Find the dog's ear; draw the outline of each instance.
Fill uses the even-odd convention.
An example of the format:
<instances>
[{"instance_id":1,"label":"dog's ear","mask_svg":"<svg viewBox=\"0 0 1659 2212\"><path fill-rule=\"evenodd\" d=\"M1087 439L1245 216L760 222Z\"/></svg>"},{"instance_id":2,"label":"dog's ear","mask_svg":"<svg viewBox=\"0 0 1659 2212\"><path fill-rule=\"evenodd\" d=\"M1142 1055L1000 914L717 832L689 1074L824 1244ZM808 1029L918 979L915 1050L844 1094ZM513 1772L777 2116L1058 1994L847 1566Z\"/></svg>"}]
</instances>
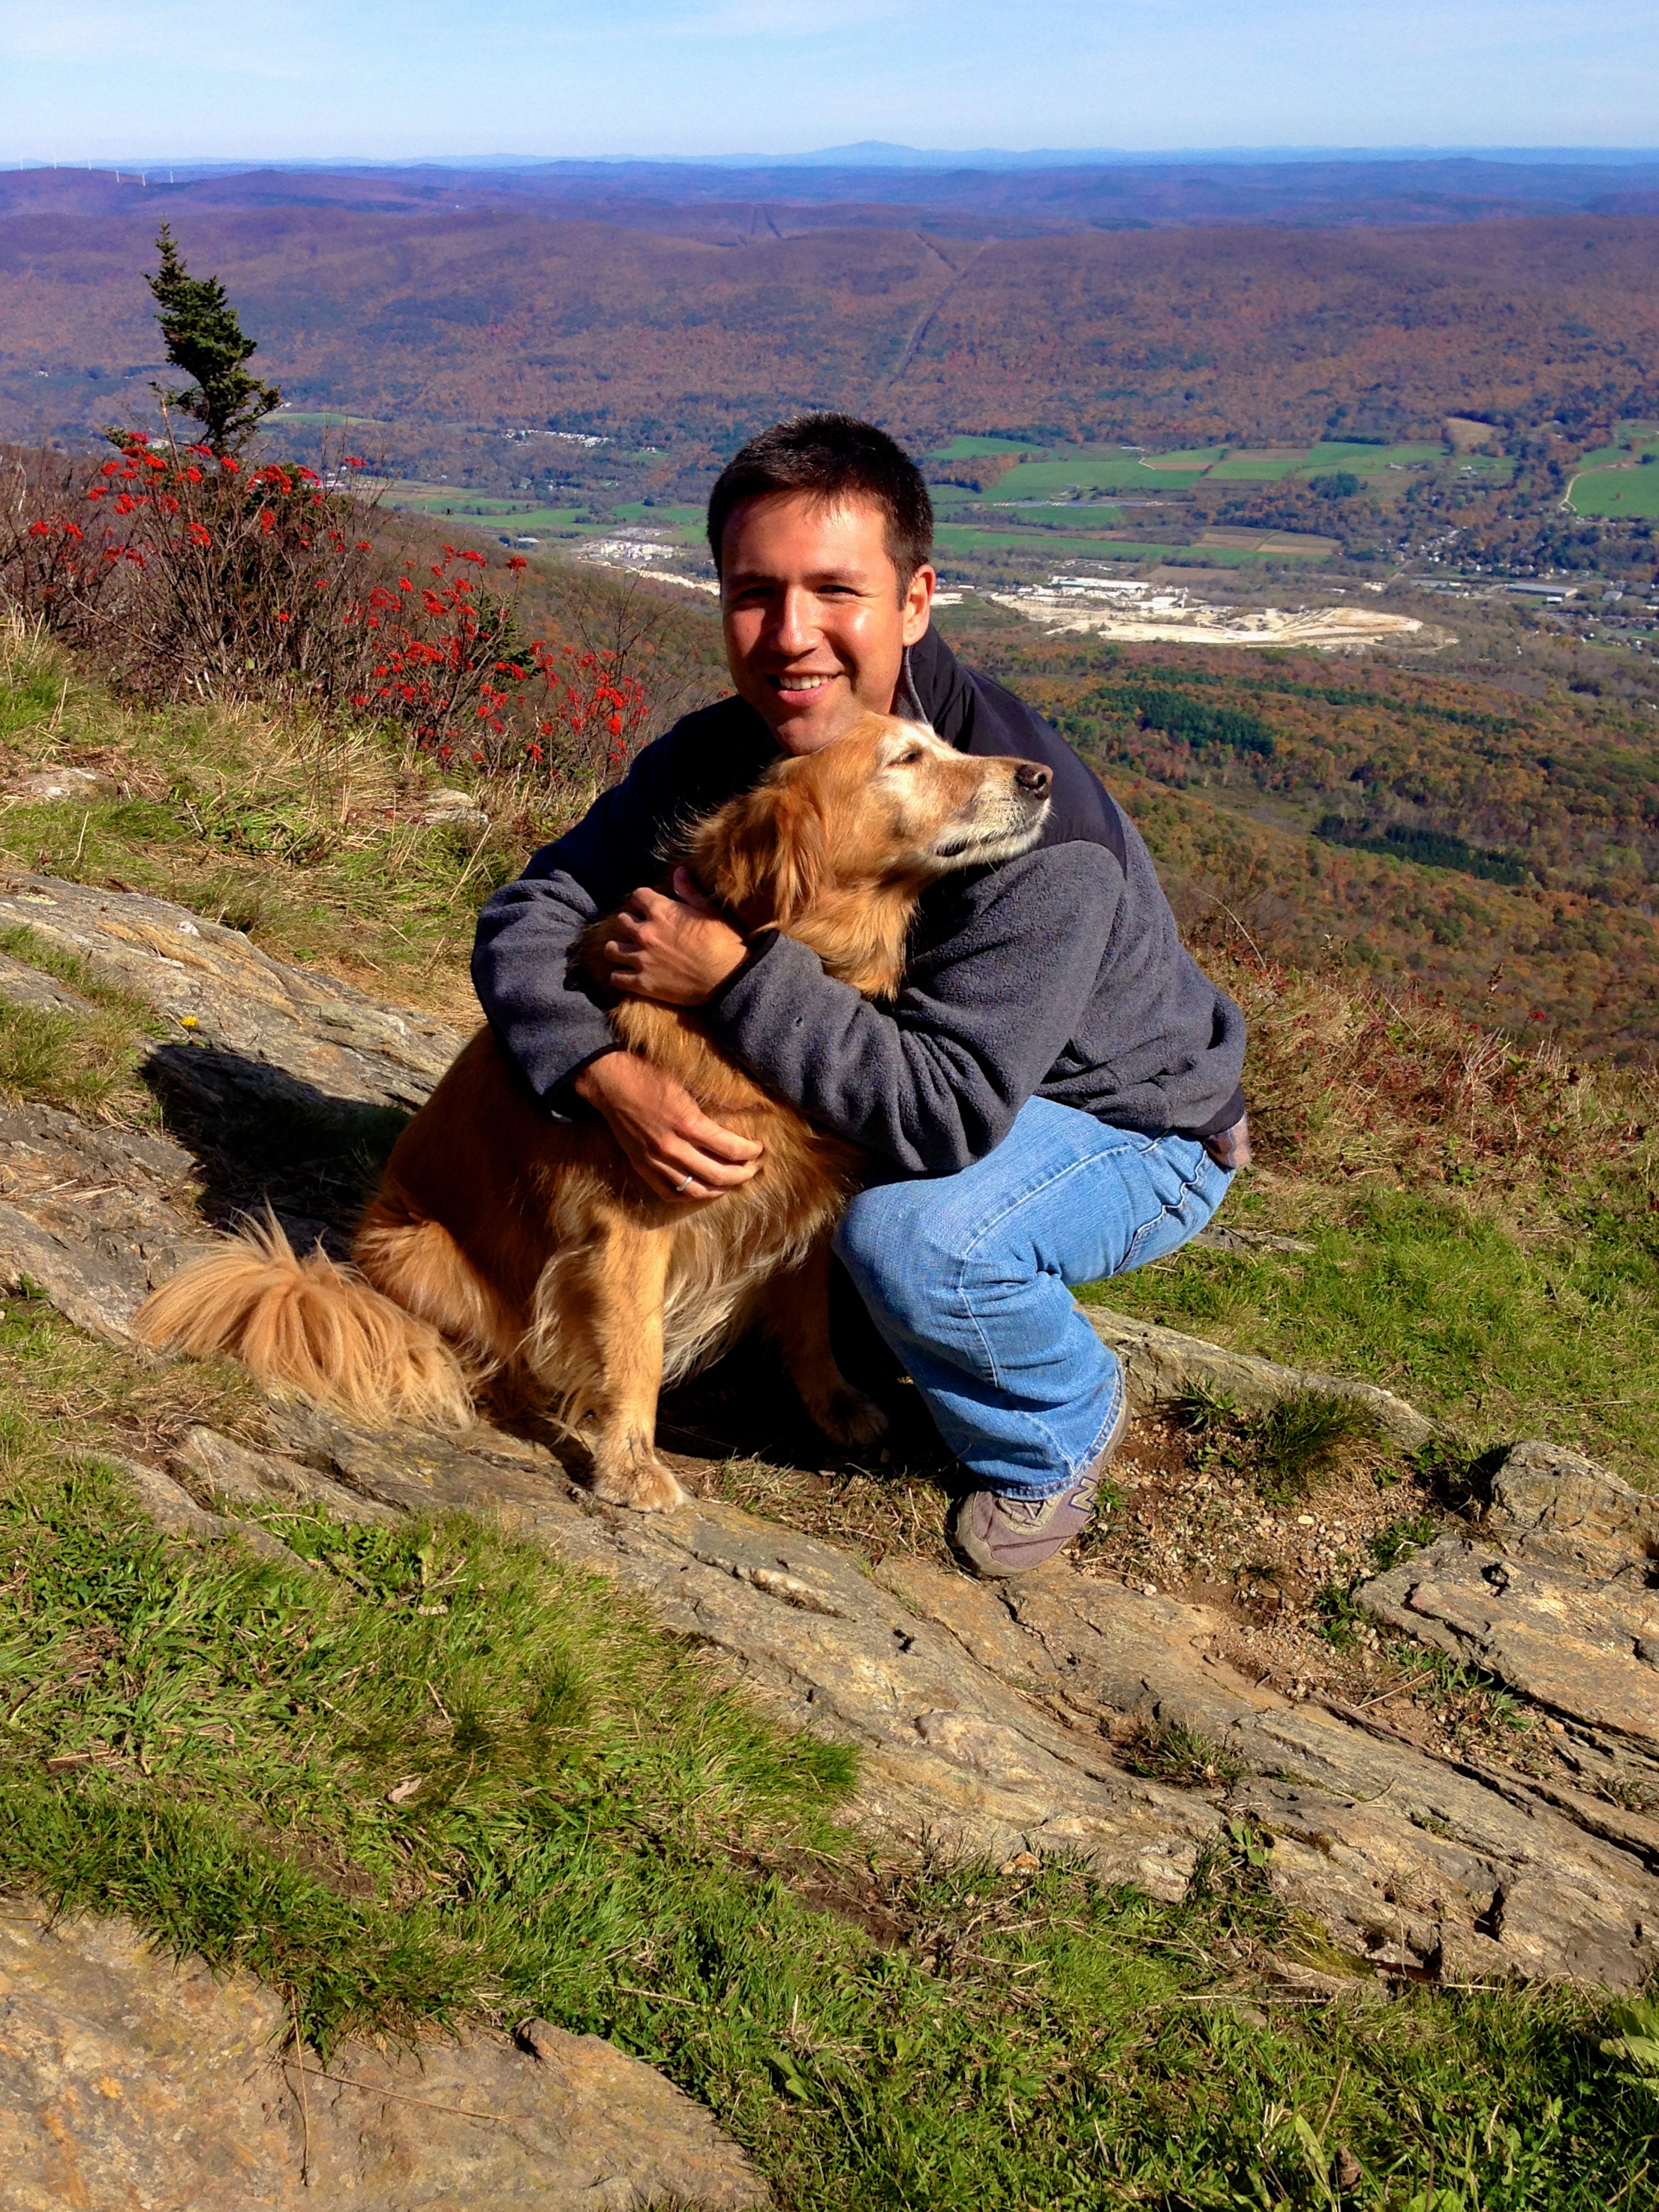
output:
<instances>
[{"instance_id":1,"label":"dog's ear","mask_svg":"<svg viewBox=\"0 0 1659 2212\"><path fill-rule=\"evenodd\" d=\"M688 860L702 884L753 928L771 924L784 929L821 896L829 876L829 828L816 794L785 768L698 824L687 842Z\"/></svg>"}]
</instances>

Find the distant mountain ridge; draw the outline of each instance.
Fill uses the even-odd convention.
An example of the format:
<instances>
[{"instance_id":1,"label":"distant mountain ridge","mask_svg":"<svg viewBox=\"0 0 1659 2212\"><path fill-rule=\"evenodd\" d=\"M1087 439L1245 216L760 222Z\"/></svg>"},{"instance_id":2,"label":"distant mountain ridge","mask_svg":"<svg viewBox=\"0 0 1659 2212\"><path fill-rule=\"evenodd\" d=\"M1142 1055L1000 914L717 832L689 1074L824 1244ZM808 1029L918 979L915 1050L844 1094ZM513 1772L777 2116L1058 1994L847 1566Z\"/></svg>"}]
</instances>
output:
<instances>
[{"instance_id":1,"label":"distant mountain ridge","mask_svg":"<svg viewBox=\"0 0 1659 2212\"><path fill-rule=\"evenodd\" d=\"M61 167L125 172L167 169L191 178L241 173L252 168L294 172L370 170L445 169L471 172L678 167L769 170L848 167L933 170L1232 164L1288 166L1300 163L1480 161L1522 166L1623 167L1659 163L1659 148L1420 146L1373 148L1336 145L1157 149L922 149L896 142L866 140L799 152L738 152L718 155L571 156L535 154L421 155L390 159L349 156L323 158L197 159L157 155L112 157ZM42 166L0 162L0 171Z\"/></svg>"},{"instance_id":2,"label":"distant mountain ridge","mask_svg":"<svg viewBox=\"0 0 1659 2212\"><path fill-rule=\"evenodd\" d=\"M715 160L507 161L232 166L152 163L94 169L0 170L0 212L110 214L148 198L182 207L347 206L385 213L511 208L684 234L698 217L750 208L817 211L796 220L888 225L976 239L1097 229L1188 228L1255 223L1289 228L1470 222L1534 215L1659 214L1659 149L1644 154L1300 154L1283 159L1233 152L1200 156L978 152L951 155L872 143L786 159L730 155Z\"/></svg>"}]
</instances>

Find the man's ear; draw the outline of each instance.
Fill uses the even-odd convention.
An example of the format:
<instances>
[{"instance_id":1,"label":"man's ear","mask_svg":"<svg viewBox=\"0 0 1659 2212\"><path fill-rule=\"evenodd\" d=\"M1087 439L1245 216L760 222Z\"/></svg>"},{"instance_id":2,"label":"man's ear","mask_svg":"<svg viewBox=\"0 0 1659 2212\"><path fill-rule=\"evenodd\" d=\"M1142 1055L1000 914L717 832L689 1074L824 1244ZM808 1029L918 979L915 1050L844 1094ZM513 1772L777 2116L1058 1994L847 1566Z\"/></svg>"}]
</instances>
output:
<instances>
[{"instance_id":1,"label":"man's ear","mask_svg":"<svg viewBox=\"0 0 1659 2212\"><path fill-rule=\"evenodd\" d=\"M902 641L907 648L919 642L928 629L931 620L933 599L937 585L937 572L930 563L923 563L915 572L902 598Z\"/></svg>"}]
</instances>

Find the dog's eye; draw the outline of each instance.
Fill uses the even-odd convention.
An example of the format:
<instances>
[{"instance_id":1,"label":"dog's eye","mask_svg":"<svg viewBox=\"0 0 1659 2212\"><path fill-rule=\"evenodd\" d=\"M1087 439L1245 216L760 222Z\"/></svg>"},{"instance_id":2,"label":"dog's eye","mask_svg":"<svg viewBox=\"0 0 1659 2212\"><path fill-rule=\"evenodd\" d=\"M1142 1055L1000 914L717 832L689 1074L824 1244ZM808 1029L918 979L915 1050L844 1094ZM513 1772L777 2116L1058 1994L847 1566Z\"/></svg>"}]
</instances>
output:
<instances>
[{"instance_id":1,"label":"dog's eye","mask_svg":"<svg viewBox=\"0 0 1659 2212\"><path fill-rule=\"evenodd\" d=\"M915 747L895 757L892 765L908 765L914 764L923 757L923 750L919 747Z\"/></svg>"}]
</instances>

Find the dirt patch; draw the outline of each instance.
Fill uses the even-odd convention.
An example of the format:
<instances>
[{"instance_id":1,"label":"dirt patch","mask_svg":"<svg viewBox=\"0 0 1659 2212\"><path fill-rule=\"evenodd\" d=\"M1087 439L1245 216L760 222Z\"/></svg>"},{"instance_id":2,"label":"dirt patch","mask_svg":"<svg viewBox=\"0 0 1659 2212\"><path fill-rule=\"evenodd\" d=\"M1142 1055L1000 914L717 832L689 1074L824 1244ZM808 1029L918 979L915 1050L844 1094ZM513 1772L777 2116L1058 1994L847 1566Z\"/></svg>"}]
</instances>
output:
<instances>
[{"instance_id":1,"label":"dirt patch","mask_svg":"<svg viewBox=\"0 0 1659 2212\"><path fill-rule=\"evenodd\" d=\"M1350 1600L1353 1586L1452 1524L1427 1479L1379 1443L1352 1445L1298 1498L1265 1498L1260 1478L1236 1462L1237 1439L1170 1418L1136 1418L1110 1473L1094 1525L1060 1571L1208 1608L1218 1621L1215 1654L1245 1678L1294 1699L1327 1703L1439 1756L1499 1759L1529 1771L1548 1763L1548 1725L1525 1704L1480 1675L1364 1620ZM854 1548L872 1567L890 1555L912 1555L961 1572L944 1534L947 1512L963 1480L912 1387L890 1371L876 1379L860 1364L859 1380L879 1397L894 1423L885 1444L855 1464L839 1458L805 1423L763 1348L749 1346L665 1403L664 1435L678 1472L697 1492L793 1529ZM1194 1746L1145 1746L1154 1772L1170 1759L1191 1764Z\"/></svg>"}]
</instances>

